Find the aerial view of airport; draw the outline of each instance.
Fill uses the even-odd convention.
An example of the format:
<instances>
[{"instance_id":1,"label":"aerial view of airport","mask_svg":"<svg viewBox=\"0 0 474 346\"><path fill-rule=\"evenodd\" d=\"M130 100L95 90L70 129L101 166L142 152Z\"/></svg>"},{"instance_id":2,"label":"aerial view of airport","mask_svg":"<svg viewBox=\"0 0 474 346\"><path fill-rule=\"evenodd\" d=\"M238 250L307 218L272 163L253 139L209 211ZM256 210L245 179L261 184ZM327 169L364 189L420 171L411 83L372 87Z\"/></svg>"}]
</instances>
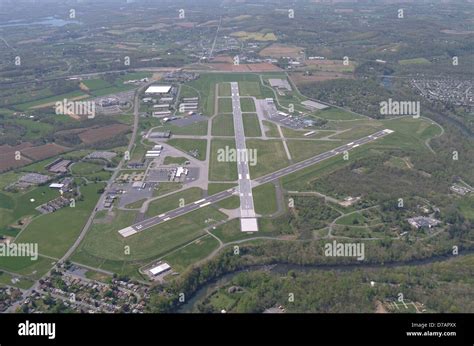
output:
<instances>
[{"instance_id":1,"label":"aerial view of airport","mask_svg":"<svg viewBox=\"0 0 474 346\"><path fill-rule=\"evenodd\" d=\"M182 0L0 0L0 313L357 313L384 314L474 313L474 1L464 0L302 0L298 1L268 0Z\"/></svg>"}]
</instances>

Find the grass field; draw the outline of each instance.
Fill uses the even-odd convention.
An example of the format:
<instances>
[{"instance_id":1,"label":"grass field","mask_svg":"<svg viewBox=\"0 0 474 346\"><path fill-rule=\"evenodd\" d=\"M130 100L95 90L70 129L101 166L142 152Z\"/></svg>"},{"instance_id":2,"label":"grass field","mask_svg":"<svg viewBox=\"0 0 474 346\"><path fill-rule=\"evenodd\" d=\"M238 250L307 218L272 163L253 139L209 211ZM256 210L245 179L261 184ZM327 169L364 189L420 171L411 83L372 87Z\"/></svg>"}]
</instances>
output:
<instances>
[{"instance_id":1,"label":"grass field","mask_svg":"<svg viewBox=\"0 0 474 346\"><path fill-rule=\"evenodd\" d=\"M254 112L256 111L256 107L253 99L249 98L240 98L241 108L242 112Z\"/></svg>"},{"instance_id":2,"label":"grass field","mask_svg":"<svg viewBox=\"0 0 474 346\"><path fill-rule=\"evenodd\" d=\"M261 137L262 133L261 134L260 124L258 118L256 114L244 114L243 117L244 132L246 137Z\"/></svg>"},{"instance_id":3,"label":"grass field","mask_svg":"<svg viewBox=\"0 0 474 346\"><path fill-rule=\"evenodd\" d=\"M230 83L220 83L218 84L219 92L218 90L219 96L231 96L231 87Z\"/></svg>"},{"instance_id":4,"label":"grass field","mask_svg":"<svg viewBox=\"0 0 474 346\"><path fill-rule=\"evenodd\" d=\"M277 202L276 197L277 199L275 185L269 183L257 187L253 189L253 195L256 213L262 215L270 215L274 213L278 210Z\"/></svg>"},{"instance_id":5,"label":"grass field","mask_svg":"<svg viewBox=\"0 0 474 346\"><path fill-rule=\"evenodd\" d=\"M149 207L146 213L146 217L151 217L179 208L182 199L183 205L188 204L201 199L203 195L203 191L199 188L195 187L196 188L191 188L163 198L161 198L150 203Z\"/></svg>"},{"instance_id":6,"label":"grass field","mask_svg":"<svg viewBox=\"0 0 474 346\"><path fill-rule=\"evenodd\" d=\"M213 181L234 181L238 179L237 167L236 162L219 162L218 159L219 150L223 150L227 147L235 149L235 139L213 139L211 143L211 153L209 175L209 179Z\"/></svg>"},{"instance_id":7,"label":"grass field","mask_svg":"<svg viewBox=\"0 0 474 346\"><path fill-rule=\"evenodd\" d=\"M119 235L118 230L133 223L136 214L132 212L117 211L113 221L106 223L96 223L92 228L74 255L73 260L80 263L107 270L123 275L141 278L138 272L138 268L192 241L205 234L204 229L214 222L223 220L227 217L212 207L206 207L146 230L128 238L123 238ZM124 249L125 245L130 247L130 254L125 254Z\"/></svg>"},{"instance_id":8,"label":"grass field","mask_svg":"<svg viewBox=\"0 0 474 346\"><path fill-rule=\"evenodd\" d=\"M207 256L213 251L218 248L219 244L217 240L209 234L193 242L189 245L167 256L165 256L163 260L170 264L174 271L181 272L198 261L203 259Z\"/></svg>"},{"instance_id":9,"label":"grass field","mask_svg":"<svg viewBox=\"0 0 474 346\"><path fill-rule=\"evenodd\" d=\"M181 138L177 139L171 139L167 141L167 144L171 145L180 150L186 153L190 154L190 151L197 150L198 154L196 158L202 161L206 160L206 149L207 141L204 139L186 139Z\"/></svg>"},{"instance_id":10,"label":"grass field","mask_svg":"<svg viewBox=\"0 0 474 346\"><path fill-rule=\"evenodd\" d=\"M234 129L233 118L231 114L223 114L216 116L212 121L212 135L215 136L234 136Z\"/></svg>"},{"instance_id":11,"label":"grass field","mask_svg":"<svg viewBox=\"0 0 474 346\"><path fill-rule=\"evenodd\" d=\"M342 145L343 143L332 141L307 141L291 140L287 141L288 148L292 157L293 161L297 162L311 157L330 150L334 148Z\"/></svg>"},{"instance_id":12,"label":"grass field","mask_svg":"<svg viewBox=\"0 0 474 346\"><path fill-rule=\"evenodd\" d=\"M250 168L251 179L254 179L261 176L275 171L281 168L288 166L289 162L284 149L282 142L277 140L265 140L251 139L246 141L247 149L256 149L257 153L257 165L248 167Z\"/></svg>"},{"instance_id":13,"label":"grass field","mask_svg":"<svg viewBox=\"0 0 474 346\"><path fill-rule=\"evenodd\" d=\"M187 160L187 158L182 157L178 157L166 156L163 162L164 165L175 165L173 164L180 165L184 165Z\"/></svg>"},{"instance_id":14,"label":"grass field","mask_svg":"<svg viewBox=\"0 0 474 346\"><path fill-rule=\"evenodd\" d=\"M229 198L225 199L221 201L216 204L218 208L228 209L230 210L235 209L240 207L240 198L237 196L232 196Z\"/></svg>"},{"instance_id":15,"label":"grass field","mask_svg":"<svg viewBox=\"0 0 474 346\"><path fill-rule=\"evenodd\" d=\"M71 168L71 170L74 175L83 176L88 175L99 172L103 170L103 165L98 164L89 162L78 162L74 164L73 164Z\"/></svg>"},{"instance_id":16,"label":"grass field","mask_svg":"<svg viewBox=\"0 0 474 346\"><path fill-rule=\"evenodd\" d=\"M99 197L98 190L104 187L104 184L91 184L81 187L81 193L84 197L84 201L77 200L75 208L66 207L59 210L54 213L42 215L34 219L16 240L16 242L27 243L38 243L40 253L49 256L59 258L70 248L83 228Z\"/></svg>"},{"instance_id":17,"label":"grass field","mask_svg":"<svg viewBox=\"0 0 474 346\"><path fill-rule=\"evenodd\" d=\"M52 268L54 260L47 258L41 256L40 255L36 261L31 261L31 259L26 257L0 257L0 269L2 269L22 275L34 280L38 280L40 278ZM40 253L41 251L40 247L39 249Z\"/></svg>"},{"instance_id":18,"label":"grass field","mask_svg":"<svg viewBox=\"0 0 474 346\"><path fill-rule=\"evenodd\" d=\"M218 109L219 113L232 113L232 102L231 98L220 98L218 101Z\"/></svg>"},{"instance_id":19,"label":"grass field","mask_svg":"<svg viewBox=\"0 0 474 346\"><path fill-rule=\"evenodd\" d=\"M236 184L232 183L209 183L208 186L208 195L212 195L222 191L227 190L236 186Z\"/></svg>"},{"instance_id":20,"label":"grass field","mask_svg":"<svg viewBox=\"0 0 474 346\"><path fill-rule=\"evenodd\" d=\"M429 64L431 63L428 59L424 58L414 58L412 59L406 59L400 60L398 61L400 65L405 65L422 64Z\"/></svg>"},{"instance_id":21,"label":"grass field","mask_svg":"<svg viewBox=\"0 0 474 346\"><path fill-rule=\"evenodd\" d=\"M263 124L266 127L265 132L266 136L269 137L280 137L279 131L278 130L277 125L271 122L265 120L264 119Z\"/></svg>"},{"instance_id":22,"label":"grass field","mask_svg":"<svg viewBox=\"0 0 474 346\"><path fill-rule=\"evenodd\" d=\"M319 111L316 114L316 116L324 119L331 120L347 120L362 119L362 117L350 112L336 108L330 108L325 110Z\"/></svg>"},{"instance_id":23,"label":"grass field","mask_svg":"<svg viewBox=\"0 0 474 346\"><path fill-rule=\"evenodd\" d=\"M179 135L196 135L198 136L207 135L208 121L202 121L186 126L180 127L169 123L165 123L160 129L160 131L170 130L172 134Z\"/></svg>"}]
</instances>

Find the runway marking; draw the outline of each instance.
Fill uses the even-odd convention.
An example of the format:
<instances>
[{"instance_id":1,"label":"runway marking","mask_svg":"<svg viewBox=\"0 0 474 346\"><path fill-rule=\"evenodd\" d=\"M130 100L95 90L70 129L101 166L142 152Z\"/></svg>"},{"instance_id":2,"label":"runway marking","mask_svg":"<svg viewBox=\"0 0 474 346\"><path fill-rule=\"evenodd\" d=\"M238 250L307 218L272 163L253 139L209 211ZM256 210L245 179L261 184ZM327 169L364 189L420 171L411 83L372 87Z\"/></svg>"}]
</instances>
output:
<instances>
[{"instance_id":1,"label":"runway marking","mask_svg":"<svg viewBox=\"0 0 474 346\"><path fill-rule=\"evenodd\" d=\"M208 203L205 203L199 206L201 208L207 206L211 204L211 202L206 202Z\"/></svg>"},{"instance_id":2,"label":"runway marking","mask_svg":"<svg viewBox=\"0 0 474 346\"><path fill-rule=\"evenodd\" d=\"M206 199L205 198L194 202L194 204L199 204L205 201Z\"/></svg>"}]
</instances>

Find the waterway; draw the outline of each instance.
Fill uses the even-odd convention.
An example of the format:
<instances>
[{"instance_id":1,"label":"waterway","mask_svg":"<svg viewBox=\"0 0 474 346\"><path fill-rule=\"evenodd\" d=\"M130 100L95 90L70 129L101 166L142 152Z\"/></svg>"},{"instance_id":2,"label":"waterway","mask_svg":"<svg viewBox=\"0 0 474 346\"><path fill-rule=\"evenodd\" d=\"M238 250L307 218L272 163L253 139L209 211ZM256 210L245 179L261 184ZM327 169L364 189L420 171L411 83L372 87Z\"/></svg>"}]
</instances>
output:
<instances>
[{"instance_id":1,"label":"waterway","mask_svg":"<svg viewBox=\"0 0 474 346\"><path fill-rule=\"evenodd\" d=\"M469 250L462 253L455 257L451 255L439 256L402 262L394 262L383 264L366 264L358 262L353 264L333 265L326 265L322 264L310 265L282 264L262 265L250 266L250 267L226 274L204 285L184 304L180 308L177 312L184 313L192 313L194 308L197 303L220 287L224 286L230 283L235 276L241 273L245 272L266 271L270 273L281 274L286 274L291 271L306 273L317 270L336 270L342 272L350 271L356 269L394 268L408 266L417 266L430 264L440 262L447 261L460 256L473 255L474 250Z\"/></svg>"}]
</instances>

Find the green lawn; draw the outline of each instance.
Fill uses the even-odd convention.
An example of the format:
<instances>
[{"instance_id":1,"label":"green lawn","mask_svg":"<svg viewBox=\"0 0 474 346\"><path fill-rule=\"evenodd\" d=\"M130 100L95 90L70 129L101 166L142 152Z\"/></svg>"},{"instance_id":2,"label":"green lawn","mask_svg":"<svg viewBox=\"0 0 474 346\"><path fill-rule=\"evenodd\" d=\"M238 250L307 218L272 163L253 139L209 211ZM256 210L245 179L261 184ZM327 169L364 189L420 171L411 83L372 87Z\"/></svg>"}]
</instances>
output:
<instances>
[{"instance_id":1,"label":"green lawn","mask_svg":"<svg viewBox=\"0 0 474 346\"><path fill-rule=\"evenodd\" d=\"M316 116L329 120L347 120L362 119L362 117L350 112L336 108L331 108L324 110L316 112Z\"/></svg>"},{"instance_id":2,"label":"green lawn","mask_svg":"<svg viewBox=\"0 0 474 346\"><path fill-rule=\"evenodd\" d=\"M209 175L209 179L215 181L233 181L237 180L238 176L236 162L218 161L219 157L219 153L227 147L230 149L235 149L235 139L214 139L211 143L211 154ZM226 159L225 157L222 159Z\"/></svg>"},{"instance_id":3,"label":"green lawn","mask_svg":"<svg viewBox=\"0 0 474 346\"><path fill-rule=\"evenodd\" d=\"M292 140L288 140L287 145L291 155L293 161L297 162L314 156L325 152L342 145L344 143L333 141L308 141Z\"/></svg>"},{"instance_id":4,"label":"green lawn","mask_svg":"<svg viewBox=\"0 0 474 346\"><path fill-rule=\"evenodd\" d=\"M234 136L234 131L233 116L230 114L220 114L222 115L218 115L213 119L212 124L212 135L215 136Z\"/></svg>"},{"instance_id":5,"label":"green lawn","mask_svg":"<svg viewBox=\"0 0 474 346\"><path fill-rule=\"evenodd\" d=\"M112 87L112 85L108 82L102 79L92 79L88 80L84 80L83 83L90 91Z\"/></svg>"},{"instance_id":6,"label":"green lawn","mask_svg":"<svg viewBox=\"0 0 474 346\"><path fill-rule=\"evenodd\" d=\"M266 127L265 132L267 137L280 137L279 131L278 130L277 125L269 121L263 120L263 125Z\"/></svg>"},{"instance_id":7,"label":"green lawn","mask_svg":"<svg viewBox=\"0 0 474 346\"><path fill-rule=\"evenodd\" d=\"M219 113L232 113L232 99L230 98L220 98L218 101L218 109Z\"/></svg>"},{"instance_id":8,"label":"green lawn","mask_svg":"<svg viewBox=\"0 0 474 346\"><path fill-rule=\"evenodd\" d=\"M89 162L77 162L72 165L71 170L74 175L84 176L87 175L99 172L103 170L103 165L98 164Z\"/></svg>"},{"instance_id":9,"label":"green lawn","mask_svg":"<svg viewBox=\"0 0 474 346\"><path fill-rule=\"evenodd\" d=\"M208 195L212 195L222 191L230 189L238 185L234 184L235 183L209 183L208 186Z\"/></svg>"},{"instance_id":10,"label":"green lawn","mask_svg":"<svg viewBox=\"0 0 474 346\"><path fill-rule=\"evenodd\" d=\"M219 83L219 92L218 90L219 96L231 96L231 87L230 83Z\"/></svg>"},{"instance_id":11,"label":"green lawn","mask_svg":"<svg viewBox=\"0 0 474 346\"><path fill-rule=\"evenodd\" d=\"M260 124L258 118L256 114L244 114L243 117L244 132L246 137L261 137L262 133L261 134Z\"/></svg>"},{"instance_id":12,"label":"green lawn","mask_svg":"<svg viewBox=\"0 0 474 346\"><path fill-rule=\"evenodd\" d=\"M240 98L241 108L242 112L255 112L256 110L255 104L253 99L249 98Z\"/></svg>"},{"instance_id":13,"label":"green lawn","mask_svg":"<svg viewBox=\"0 0 474 346\"><path fill-rule=\"evenodd\" d=\"M46 255L58 258L62 256L72 245L81 231L94 207L99 197L98 190L104 187L104 184L92 184L81 187L81 192L84 197L84 201L77 200L75 208L66 207L59 210L54 213L42 215L34 219L28 226L19 236L15 241L22 243L38 243L40 253Z\"/></svg>"},{"instance_id":14,"label":"green lawn","mask_svg":"<svg viewBox=\"0 0 474 346\"><path fill-rule=\"evenodd\" d=\"M218 248L219 244L217 240L213 236L207 235L201 238L200 238L193 242L189 245L163 258L163 260L170 264L174 271L181 272L198 261L203 259L209 255L213 251Z\"/></svg>"},{"instance_id":15,"label":"green lawn","mask_svg":"<svg viewBox=\"0 0 474 346\"><path fill-rule=\"evenodd\" d=\"M92 228L73 257L74 261L95 267L112 271L122 275L129 275L133 277L139 277L138 268L184 245L205 234L204 229L214 222L223 220L227 217L212 207L206 207L143 231L133 236L126 238L121 237L117 230L132 224L136 214L131 212L116 211L115 219L111 222L94 224ZM130 246L130 254L126 254L124 250L125 246Z\"/></svg>"},{"instance_id":16,"label":"green lawn","mask_svg":"<svg viewBox=\"0 0 474 346\"><path fill-rule=\"evenodd\" d=\"M253 189L253 195L256 213L262 215L270 215L274 213L278 210L277 202L276 197L277 199L275 185L271 183L269 183L257 187Z\"/></svg>"},{"instance_id":17,"label":"green lawn","mask_svg":"<svg viewBox=\"0 0 474 346\"><path fill-rule=\"evenodd\" d=\"M265 140L251 139L246 141L247 149L256 149L257 153L257 164L254 166L250 165L250 170L251 178L254 179L268 173L271 173L281 168L288 166L289 162L283 146L282 142L278 140Z\"/></svg>"},{"instance_id":18,"label":"green lawn","mask_svg":"<svg viewBox=\"0 0 474 346\"><path fill-rule=\"evenodd\" d=\"M151 217L179 208L182 199L183 205L189 204L202 198L203 192L200 188L194 187L174 194L154 201L150 203L149 207L146 213L146 217Z\"/></svg>"},{"instance_id":19,"label":"green lawn","mask_svg":"<svg viewBox=\"0 0 474 346\"><path fill-rule=\"evenodd\" d=\"M167 141L167 144L171 145L180 150L188 154L192 151L197 150L198 154L196 158L202 161L206 160L206 152L207 140L203 139L188 139L180 138L178 139L171 139Z\"/></svg>"},{"instance_id":20,"label":"green lawn","mask_svg":"<svg viewBox=\"0 0 474 346\"><path fill-rule=\"evenodd\" d=\"M207 135L208 123L208 121L199 121L201 122L194 123L190 125L181 127L167 123L164 124L161 128L161 130L165 131L166 130L170 130L172 134L179 135L193 135L198 136Z\"/></svg>"}]
</instances>

